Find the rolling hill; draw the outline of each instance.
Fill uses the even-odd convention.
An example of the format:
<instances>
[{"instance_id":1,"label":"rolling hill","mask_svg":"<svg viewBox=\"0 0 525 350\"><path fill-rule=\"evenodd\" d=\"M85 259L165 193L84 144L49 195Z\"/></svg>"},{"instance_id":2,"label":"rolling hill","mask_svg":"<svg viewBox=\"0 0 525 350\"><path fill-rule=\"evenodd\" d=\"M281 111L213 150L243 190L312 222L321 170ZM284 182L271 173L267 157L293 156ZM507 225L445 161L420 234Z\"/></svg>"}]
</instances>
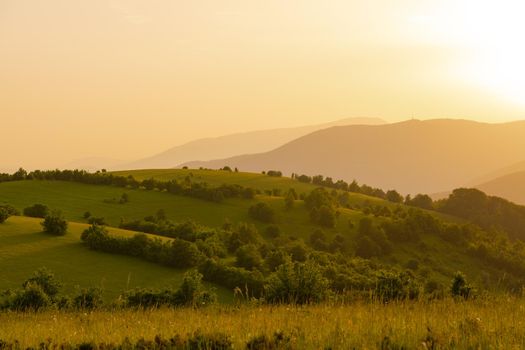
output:
<instances>
[{"instance_id":1,"label":"rolling hill","mask_svg":"<svg viewBox=\"0 0 525 350\"><path fill-rule=\"evenodd\" d=\"M108 167L111 169L139 169L162 168L172 168L182 163L190 161L200 160L204 161L213 159L229 157L241 154L257 153L271 150L297 138L315 131L337 125L363 124L372 125L384 124L385 122L378 118L348 118L332 122L316 125L291 128L286 128L266 130L262 130L240 133L217 137L200 139L177 146L163 152L150 157L119 165L115 165Z\"/></svg>"},{"instance_id":2,"label":"rolling hill","mask_svg":"<svg viewBox=\"0 0 525 350\"><path fill-rule=\"evenodd\" d=\"M113 300L123 291L137 287L155 287L160 288L168 286L177 287L181 282L184 271L157 265L132 257L107 254L87 249L80 241L80 234L89 225L70 222L68 235L57 237L43 233L40 225L41 219L22 217L10 217L6 223L0 225L0 264L3 268L0 277L0 290L19 288L22 283L36 270L42 267L46 267L55 273L56 277L64 283L64 292L71 294L75 293L76 289L98 286L103 289L105 299L109 301ZM221 300L226 301L231 300L231 294L228 290L216 286ZM110 234L128 237L134 234L134 232L118 229L110 228Z\"/></svg>"},{"instance_id":3,"label":"rolling hill","mask_svg":"<svg viewBox=\"0 0 525 350\"><path fill-rule=\"evenodd\" d=\"M270 169L280 170L287 174L295 173L312 175L319 174L349 181L356 179L358 182L385 189L396 189L404 193L434 193L459 187L478 176L525 159L525 121L499 124L491 124L462 120L437 119L424 121L414 120L392 124L372 126L366 125L337 126L315 132L297 139L269 152L240 156L205 162L191 162L183 164L192 168L218 168L228 165L244 171L258 172Z\"/></svg>"},{"instance_id":4,"label":"rolling hill","mask_svg":"<svg viewBox=\"0 0 525 350\"><path fill-rule=\"evenodd\" d=\"M0 204L9 203L20 210L35 203L43 203L53 209L60 209L70 221L83 221L82 214L87 210L95 216L103 216L110 225L117 226L121 220L136 220L155 213L158 209L164 209L168 218L177 222L190 219L212 228L221 227L228 219L231 223L246 222L254 224L263 235L269 224L255 220L248 215L248 209L257 202L265 202L276 212L276 223L284 236L290 245L298 239L310 242L311 234L320 228L310 220L309 212L302 200L297 201L292 209L285 210L283 197L260 195L253 199L230 198L218 203L153 190L125 189L112 186L90 185L80 183L59 181L24 180L0 183ZM48 238L40 232L38 220L14 217L1 227L4 233L0 235L0 246L6 247L0 254L1 259L9 259L13 251L18 260L4 260L10 264L29 264L27 268L13 271L9 281L3 281L8 286L18 285L37 265L46 265L59 275L71 273L69 285L111 280L117 282L109 289L114 293L122 288L123 278L127 281L129 268L110 268L116 275L108 276L101 266L128 266L133 259L118 255L100 254L116 260L101 264L90 263L89 258L99 256L81 245L78 236L85 224L72 224L73 234L60 238ZM416 260L416 270L446 286L456 271L463 271L480 283L475 276L482 276L481 270L494 277L501 273L493 266L466 253L463 247L446 241L434 234L424 233L418 242L398 242L393 244L390 253L373 259L376 263L402 267ZM289 178L275 178L264 175L205 170L154 170L150 171L131 171L123 174L132 175L138 178L162 177L166 179L192 176L201 181L214 178L215 183L249 183L253 187L261 189L274 188L289 188L294 185L301 185L304 192L317 187L310 184L301 184ZM322 228L329 241L340 234L352 248L356 243L358 224L363 217L370 217L377 226L389 218L366 214L364 209L370 206L380 206L409 211L408 207L359 194L349 193L350 208L339 207L334 228ZM74 262L77 254L83 265L89 265L88 276L96 281L78 280L76 276L79 268ZM170 278L152 274L156 283L143 282L151 286L163 285ZM124 205L111 200L119 197L125 191L131 200ZM448 222L460 222L461 220L433 212L428 213ZM170 271L159 265L146 264L144 268L161 271ZM9 240L14 240L17 249L7 246ZM60 252L54 253L54 244L61 244ZM235 258L231 256L224 260L232 264ZM28 241L29 251L25 250L24 240ZM41 247L42 253L35 254ZM175 270L173 276L179 276Z\"/></svg>"}]
</instances>

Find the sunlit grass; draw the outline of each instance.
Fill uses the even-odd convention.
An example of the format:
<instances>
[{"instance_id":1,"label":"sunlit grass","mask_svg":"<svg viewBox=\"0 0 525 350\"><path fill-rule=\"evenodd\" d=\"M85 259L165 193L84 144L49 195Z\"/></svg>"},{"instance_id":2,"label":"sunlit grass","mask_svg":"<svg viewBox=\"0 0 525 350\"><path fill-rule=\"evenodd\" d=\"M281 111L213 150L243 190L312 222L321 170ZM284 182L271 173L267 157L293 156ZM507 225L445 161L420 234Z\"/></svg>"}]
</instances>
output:
<instances>
[{"instance_id":1,"label":"sunlit grass","mask_svg":"<svg viewBox=\"0 0 525 350\"><path fill-rule=\"evenodd\" d=\"M446 300L431 302L405 302L388 304L372 303L360 303L345 306L323 305L301 307L283 306L262 306L218 307L199 310L185 309L165 309L145 311L122 310L110 311L79 312L7 313L0 314L0 339L7 341L19 340L23 347L37 345L48 338L54 342L76 344L83 342L93 342L118 343L127 337L133 342L141 338L152 339L157 335L164 337L183 336L199 331L205 334L220 332L230 336L235 348L243 348L245 343L254 336L282 331L291 336L293 345L298 349L320 349L328 347L339 349L359 348L364 349L376 349L387 336L389 343L411 349L431 348L432 342L436 348L479 349L519 349L525 346L524 300L505 297L490 300L482 299L465 302Z\"/></svg>"},{"instance_id":2,"label":"sunlit grass","mask_svg":"<svg viewBox=\"0 0 525 350\"><path fill-rule=\"evenodd\" d=\"M88 249L80 240L80 233L90 225L70 222L67 235L59 237L43 233L40 225L41 219L13 216L0 226L0 290L20 288L22 283L38 269L42 267L46 267L55 273L56 277L64 284L63 292L70 295L76 293L79 288L85 288L97 286L102 288L106 301L111 302L121 293L126 290L138 287L160 288L168 286L176 288L182 281L184 270L171 268L149 262L133 257L99 252ZM232 299L232 294L229 290L215 286L221 301L228 302ZM110 233L117 236L130 237L136 233L114 228L108 228Z\"/></svg>"}]
</instances>

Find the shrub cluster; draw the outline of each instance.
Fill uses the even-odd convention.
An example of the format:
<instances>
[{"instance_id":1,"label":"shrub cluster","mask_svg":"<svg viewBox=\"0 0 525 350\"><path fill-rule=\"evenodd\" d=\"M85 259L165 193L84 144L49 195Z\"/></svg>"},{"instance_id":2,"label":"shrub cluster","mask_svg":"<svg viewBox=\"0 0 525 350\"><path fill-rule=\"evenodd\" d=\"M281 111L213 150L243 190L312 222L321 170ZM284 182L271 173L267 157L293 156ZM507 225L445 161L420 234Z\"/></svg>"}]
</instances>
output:
<instances>
[{"instance_id":1,"label":"shrub cluster","mask_svg":"<svg viewBox=\"0 0 525 350\"><path fill-rule=\"evenodd\" d=\"M153 239L148 238L145 234L137 234L130 238L111 236L104 227L95 224L91 226L82 233L81 238L91 249L107 252L134 256L143 258L150 261L178 268L185 268L197 266L204 256L199 250L195 243L179 239L175 239L171 241L163 241L157 238Z\"/></svg>"},{"instance_id":2,"label":"shrub cluster","mask_svg":"<svg viewBox=\"0 0 525 350\"><path fill-rule=\"evenodd\" d=\"M121 297L124 301L124 305L128 307L153 308L164 306L185 306L200 307L209 305L216 302L216 295L211 291L205 289L202 280L203 276L195 270L191 270L185 273L181 286L176 290L167 288L162 290L148 289L137 289L124 293Z\"/></svg>"}]
</instances>

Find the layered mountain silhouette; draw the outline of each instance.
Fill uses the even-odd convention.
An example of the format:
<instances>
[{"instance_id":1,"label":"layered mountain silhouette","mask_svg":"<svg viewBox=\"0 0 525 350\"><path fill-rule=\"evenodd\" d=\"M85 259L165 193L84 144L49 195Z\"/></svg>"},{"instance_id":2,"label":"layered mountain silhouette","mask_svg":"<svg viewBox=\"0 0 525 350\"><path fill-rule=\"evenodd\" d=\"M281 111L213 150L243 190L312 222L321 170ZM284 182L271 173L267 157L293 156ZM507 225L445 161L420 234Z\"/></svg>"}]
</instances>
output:
<instances>
[{"instance_id":1,"label":"layered mountain silhouette","mask_svg":"<svg viewBox=\"0 0 525 350\"><path fill-rule=\"evenodd\" d=\"M476 188L490 195L500 197L516 203L518 204L525 205L525 161L523 161L491 172L475 179L464 185L463 187L472 188ZM451 191L444 191L446 192L435 193L430 196L436 200L446 198L453 192Z\"/></svg>"},{"instance_id":2,"label":"layered mountain silhouette","mask_svg":"<svg viewBox=\"0 0 525 350\"><path fill-rule=\"evenodd\" d=\"M507 199L518 204L525 205L525 171L520 171L499 177L478 185L474 186L487 194Z\"/></svg>"},{"instance_id":3,"label":"layered mountain silhouette","mask_svg":"<svg viewBox=\"0 0 525 350\"><path fill-rule=\"evenodd\" d=\"M234 156L240 154L258 153L269 151L297 138L318 130L338 125L350 125L357 124L376 125L383 124L386 122L378 118L348 118L328 123L290 128L285 128L254 131L242 133L237 133L219 137L198 139L170 149L156 155L146 158L112 167L114 169L137 169L160 168L172 168L184 162L199 160L203 161Z\"/></svg>"},{"instance_id":4,"label":"layered mountain silhouette","mask_svg":"<svg viewBox=\"0 0 525 350\"><path fill-rule=\"evenodd\" d=\"M204 162L192 162L181 164L191 167L219 168L227 165L245 171L281 170L286 174L296 173L312 175L321 174L348 181L355 179L359 182L387 189L396 189L403 193L435 193L462 186L472 181L480 176L525 160L525 121L496 124L481 123L466 120L436 119L423 121L416 120L384 125L360 125L338 126L320 130L299 138L269 152L250 154Z\"/></svg>"}]
</instances>

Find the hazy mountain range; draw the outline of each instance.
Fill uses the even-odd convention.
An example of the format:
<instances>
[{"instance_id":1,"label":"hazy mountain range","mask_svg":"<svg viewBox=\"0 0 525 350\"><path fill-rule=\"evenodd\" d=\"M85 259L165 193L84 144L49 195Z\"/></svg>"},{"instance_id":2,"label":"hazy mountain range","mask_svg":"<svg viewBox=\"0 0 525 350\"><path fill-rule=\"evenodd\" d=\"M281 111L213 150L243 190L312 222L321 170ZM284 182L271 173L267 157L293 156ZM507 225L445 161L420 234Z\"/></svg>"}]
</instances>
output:
<instances>
[{"instance_id":1,"label":"hazy mountain range","mask_svg":"<svg viewBox=\"0 0 525 350\"><path fill-rule=\"evenodd\" d=\"M505 198L515 203L525 205L525 171L521 171L502 176L476 186L475 187L488 194Z\"/></svg>"},{"instance_id":2,"label":"hazy mountain range","mask_svg":"<svg viewBox=\"0 0 525 350\"><path fill-rule=\"evenodd\" d=\"M348 118L328 123L298 127L251 131L252 132L237 133L218 137L198 139L172 148L150 157L124 164L121 164L112 168L125 169L172 168L182 163L190 161L202 161L235 156L241 154L247 154L264 152L269 151L297 138L315 131L338 125L349 125L356 124L379 125L386 122L378 118Z\"/></svg>"},{"instance_id":3,"label":"hazy mountain range","mask_svg":"<svg viewBox=\"0 0 525 350\"><path fill-rule=\"evenodd\" d=\"M438 119L424 121L414 120L391 124L337 126L317 131L292 141L272 151L256 154L251 154L204 162L191 162L184 164L190 167L218 168L227 165L246 171L259 171L271 169L280 170L287 174L294 172L312 175L321 174L338 179L353 180L387 189L396 189L404 193L434 193L459 187L480 178L480 174L489 174L497 169L503 169L511 164L517 164L525 159L525 121L496 124L492 124L463 120Z\"/></svg>"}]
</instances>

